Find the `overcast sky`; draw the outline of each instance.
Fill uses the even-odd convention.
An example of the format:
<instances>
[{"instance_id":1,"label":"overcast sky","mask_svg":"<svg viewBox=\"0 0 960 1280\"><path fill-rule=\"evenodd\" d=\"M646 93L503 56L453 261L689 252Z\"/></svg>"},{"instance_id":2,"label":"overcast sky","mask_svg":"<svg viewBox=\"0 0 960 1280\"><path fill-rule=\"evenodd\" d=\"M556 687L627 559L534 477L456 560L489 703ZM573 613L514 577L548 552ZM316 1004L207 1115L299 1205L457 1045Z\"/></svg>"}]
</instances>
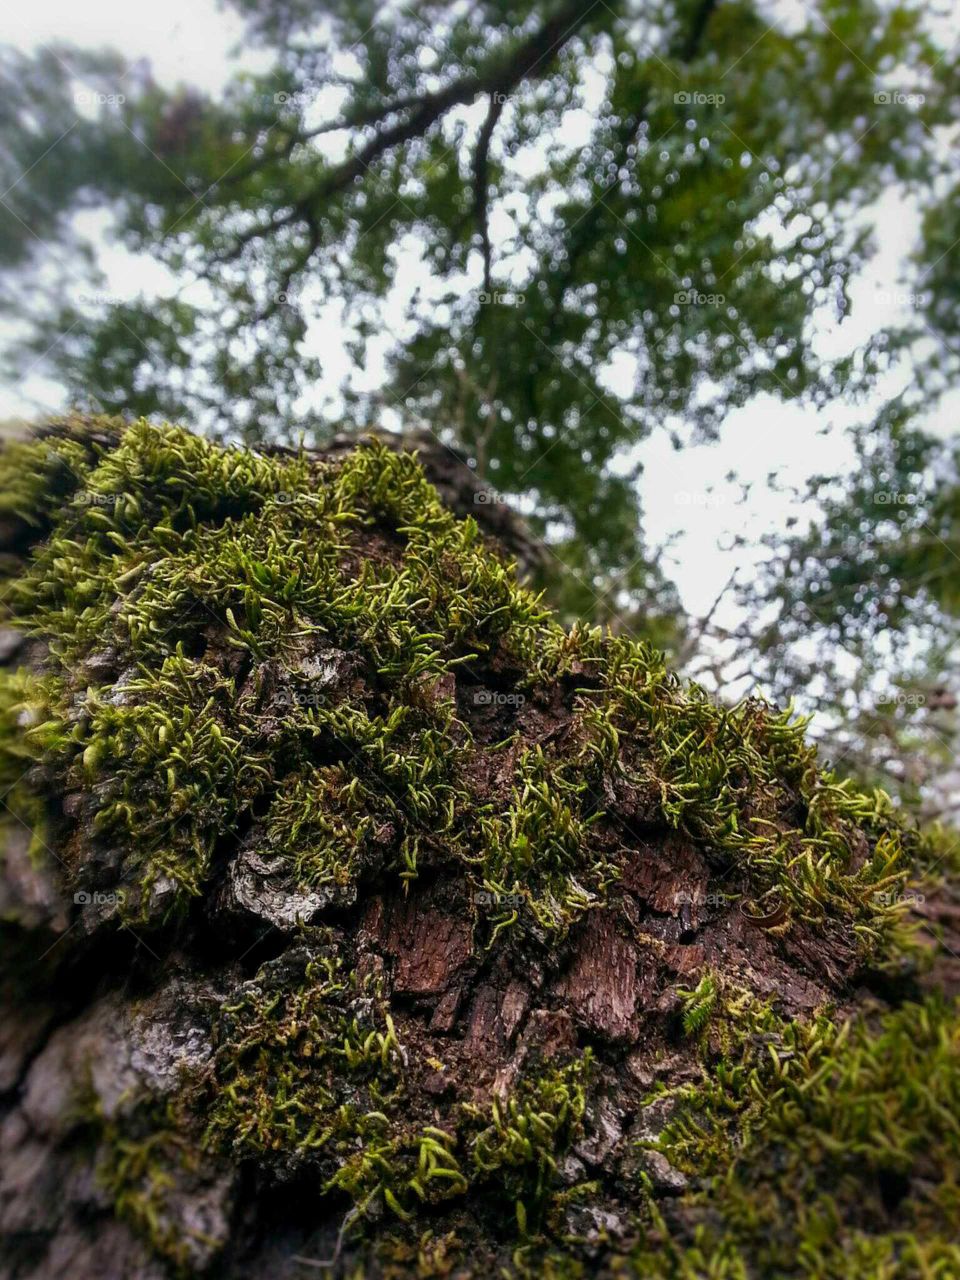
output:
<instances>
[{"instance_id":1,"label":"overcast sky","mask_svg":"<svg viewBox=\"0 0 960 1280\"><path fill-rule=\"evenodd\" d=\"M775 471L786 485L800 486L808 475L850 464L853 455L841 429L861 416L839 405L828 416L765 398L729 415L719 443L674 450L663 433L638 448L646 469L641 483L649 541L656 545L676 534L667 567L678 583L686 607L696 614L707 608L738 563L747 573L754 554L729 550L734 533L756 539L769 530L782 528L789 512L784 498L766 486L767 475ZM230 56L239 46L244 66L256 66L260 58L241 45L242 25L231 10L219 10L213 0L167 0L157 5L130 4L130 0L34 0L27 6L6 5L0 15L0 41L29 51L55 39L89 47L109 45L131 60L148 57L155 78L168 86L182 80L215 94L238 64ZM825 321L818 334L822 355L831 356L855 347L907 305L898 300L900 267L917 234L915 212L892 191L885 197L877 216L879 253L853 291L853 308L841 325ZM130 296L154 290L162 283L157 267L115 248L103 250L111 289ZM61 408L58 387L32 379L28 387L0 387L0 416L36 414L39 406ZM946 433L957 401L943 408L930 429ZM736 471L739 483L727 483L722 476ZM886 393L901 384L888 381Z\"/></svg>"}]
</instances>

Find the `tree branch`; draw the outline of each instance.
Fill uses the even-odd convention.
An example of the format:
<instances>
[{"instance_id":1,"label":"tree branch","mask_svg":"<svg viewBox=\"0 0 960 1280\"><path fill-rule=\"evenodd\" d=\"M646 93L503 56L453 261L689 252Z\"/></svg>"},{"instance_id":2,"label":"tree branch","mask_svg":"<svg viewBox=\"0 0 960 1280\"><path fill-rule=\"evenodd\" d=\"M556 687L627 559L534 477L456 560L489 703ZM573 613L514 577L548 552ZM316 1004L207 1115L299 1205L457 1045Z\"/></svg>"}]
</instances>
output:
<instances>
[{"instance_id":1,"label":"tree branch","mask_svg":"<svg viewBox=\"0 0 960 1280\"><path fill-rule=\"evenodd\" d=\"M483 261L483 289L489 292L491 288L492 260L492 248L489 235L487 212L488 204L488 169L489 147L498 121L506 101L505 94L495 93L490 96L488 112L478 138L474 167L474 214L480 236Z\"/></svg>"},{"instance_id":2,"label":"tree branch","mask_svg":"<svg viewBox=\"0 0 960 1280\"><path fill-rule=\"evenodd\" d=\"M542 77L562 49L598 7L613 12L602 0L568 0L565 4L533 34L503 59L497 60L481 74L471 73L432 93L415 100L417 104L408 117L375 133L357 153L329 170L309 192L288 209L266 223L256 224L238 235L233 246L216 260L219 265L236 260L250 243L272 235L290 225L303 220L308 210L346 189L374 163L395 148L423 135L453 107L470 103L485 93L506 95L526 79Z\"/></svg>"}]
</instances>

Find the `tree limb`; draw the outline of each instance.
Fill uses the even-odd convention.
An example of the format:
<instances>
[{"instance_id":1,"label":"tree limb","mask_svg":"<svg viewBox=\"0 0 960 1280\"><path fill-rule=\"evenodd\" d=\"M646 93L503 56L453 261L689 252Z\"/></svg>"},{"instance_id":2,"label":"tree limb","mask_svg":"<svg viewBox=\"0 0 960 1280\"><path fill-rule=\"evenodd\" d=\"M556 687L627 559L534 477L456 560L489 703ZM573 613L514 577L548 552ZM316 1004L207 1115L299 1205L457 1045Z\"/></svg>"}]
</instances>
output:
<instances>
[{"instance_id":1,"label":"tree limb","mask_svg":"<svg viewBox=\"0 0 960 1280\"><path fill-rule=\"evenodd\" d=\"M490 95L488 112L478 138L474 167L474 214L480 236L483 262L483 287L488 293L491 289L492 251L487 217L488 199L487 185L489 148L498 121L505 105L506 95L496 92Z\"/></svg>"},{"instance_id":2,"label":"tree limb","mask_svg":"<svg viewBox=\"0 0 960 1280\"><path fill-rule=\"evenodd\" d=\"M309 192L282 213L265 223L258 223L237 236L234 245L217 259L218 264L235 261L250 243L274 234L285 227L304 219L307 210L345 190L374 163L395 148L423 135L453 107L470 103L485 93L507 95L525 79L542 77L562 49L598 8L610 9L599 0L568 0L565 4L534 33L504 59L495 61L483 74L469 73L443 88L416 100L417 106L408 117L375 133L358 152L326 172Z\"/></svg>"}]
</instances>

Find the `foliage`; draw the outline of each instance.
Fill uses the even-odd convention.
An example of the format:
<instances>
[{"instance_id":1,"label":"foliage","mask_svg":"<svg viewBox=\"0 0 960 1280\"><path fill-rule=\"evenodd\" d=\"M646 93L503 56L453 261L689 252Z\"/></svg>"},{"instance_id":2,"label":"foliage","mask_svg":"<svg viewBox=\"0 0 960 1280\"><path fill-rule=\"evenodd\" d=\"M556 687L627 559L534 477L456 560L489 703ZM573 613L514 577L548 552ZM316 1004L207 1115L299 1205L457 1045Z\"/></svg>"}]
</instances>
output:
<instances>
[{"instance_id":1,"label":"foliage","mask_svg":"<svg viewBox=\"0 0 960 1280\"><path fill-rule=\"evenodd\" d=\"M705 1030L716 1005L718 994L717 982L713 975L706 973L695 989L678 991L683 1005L683 1029L686 1036L697 1036Z\"/></svg>"},{"instance_id":2,"label":"foliage","mask_svg":"<svg viewBox=\"0 0 960 1280\"><path fill-rule=\"evenodd\" d=\"M130 1101L119 1114L108 1116L92 1105L86 1118L90 1136L95 1139L101 1156L96 1169L97 1180L112 1201L116 1215L148 1243L153 1253L168 1262L177 1276L195 1275L196 1250L205 1244L200 1227L185 1227L173 1201L178 1180L195 1173L199 1163L196 1136L184 1128L182 1112L172 1105L141 1098L139 1102Z\"/></svg>"},{"instance_id":3,"label":"foliage","mask_svg":"<svg viewBox=\"0 0 960 1280\"><path fill-rule=\"evenodd\" d=\"M215 1080L207 1090L209 1122L205 1141L210 1148L269 1157L289 1171L291 1159L320 1159L331 1172L323 1189L349 1193L358 1214L366 1213L379 1198L400 1220L409 1221L412 1205L434 1203L467 1193L471 1184L497 1178L501 1190L516 1202L521 1226L541 1210L554 1183L558 1158L565 1151L583 1116L589 1055L568 1066L523 1078L509 1096L453 1109L447 1120L449 1130L410 1121L406 1080L412 1069L389 1014L381 1011L374 982L346 973L331 935L263 967L236 1003L225 1006L218 1020Z\"/></svg>"},{"instance_id":4,"label":"foliage","mask_svg":"<svg viewBox=\"0 0 960 1280\"><path fill-rule=\"evenodd\" d=\"M952 768L957 738L956 658L960 609L956 569L960 509L957 448L917 431L901 405L878 430L859 438L859 465L847 480L821 476L810 489L818 510L806 528L785 539L769 539L771 555L760 577L743 590L743 606L763 621L738 637L738 653L748 652L776 697L803 688L806 703L822 712L817 730L857 779L894 789L908 802L933 815L956 807L957 780Z\"/></svg>"},{"instance_id":5,"label":"foliage","mask_svg":"<svg viewBox=\"0 0 960 1280\"><path fill-rule=\"evenodd\" d=\"M508 1099L493 1098L489 1110L490 1123L477 1134L472 1143L473 1164L479 1176L495 1179L505 1195L517 1199L518 1220L522 1235L529 1220L527 1206L519 1196L529 1197L534 1209L539 1209L556 1175L558 1157L565 1153L581 1125L586 1105L585 1081L589 1079L590 1058L588 1054L566 1068L546 1072L537 1078L524 1080ZM465 1111L475 1120L487 1119L478 1108L469 1105Z\"/></svg>"},{"instance_id":6,"label":"foliage","mask_svg":"<svg viewBox=\"0 0 960 1280\"><path fill-rule=\"evenodd\" d=\"M56 371L78 403L102 410L190 420L250 440L323 434L346 404L354 418L430 425L469 456L489 488L528 500L566 569L558 581L570 615L641 620L661 582L639 537L633 478L622 452L658 426L689 435L714 431L728 409L759 393L822 404L865 387L917 330L885 332L856 357L833 364L817 360L811 317L828 307L844 315L849 282L871 252L869 207L894 181L910 193L930 188L923 271L932 286L928 323L950 332L939 288L956 263L949 227L949 159L938 141L955 120L956 59L932 37L920 7L825 0L784 24L751 0L642 4L629 0L419 5L418 12L358 2L235 4L256 45L274 57L269 71L236 76L218 98L159 87L141 66L123 70L117 56L50 47L33 59L7 53L3 68L10 149L3 156L7 265L43 291L41 241L75 245L74 212L107 205L115 215L114 237L173 271L171 289L157 300L110 297L74 256L79 281L58 282L20 354ZM345 331L351 372L329 405L314 394L325 364L315 353L318 318ZM372 391L360 377L386 345L386 383ZM419 288L405 293L403 261L417 258ZM18 275L11 275L10 304L21 315Z\"/></svg>"}]
</instances>

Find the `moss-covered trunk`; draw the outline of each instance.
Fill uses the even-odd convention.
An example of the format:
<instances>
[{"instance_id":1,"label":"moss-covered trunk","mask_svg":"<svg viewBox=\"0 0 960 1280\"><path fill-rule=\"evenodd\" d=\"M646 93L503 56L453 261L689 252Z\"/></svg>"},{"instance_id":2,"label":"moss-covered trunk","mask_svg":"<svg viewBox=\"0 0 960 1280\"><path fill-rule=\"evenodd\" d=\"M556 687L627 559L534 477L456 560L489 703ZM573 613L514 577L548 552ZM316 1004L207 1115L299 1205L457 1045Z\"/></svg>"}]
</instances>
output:
<instances>
[{"instance_id":1,"label":"moss-covered trunk","mask_svg":"<svg viewBox=\"0 0 960 1280\"><path fill-rule=\"evenodd\" d=\"M800 723L754 700L724 709L672 677L644 644L559 628L469 521L450 514L413 458L374 444L330 461L227 451L179 429L65 421L0 456L0 531L7 553L0 695L0 778L3 787L0 1264L11 1277L590 1275L879 1277L958 1276L960 1022L907 927L916 849L882 795L862 796L820 769Z\"/></svg>"}]
</instances>

